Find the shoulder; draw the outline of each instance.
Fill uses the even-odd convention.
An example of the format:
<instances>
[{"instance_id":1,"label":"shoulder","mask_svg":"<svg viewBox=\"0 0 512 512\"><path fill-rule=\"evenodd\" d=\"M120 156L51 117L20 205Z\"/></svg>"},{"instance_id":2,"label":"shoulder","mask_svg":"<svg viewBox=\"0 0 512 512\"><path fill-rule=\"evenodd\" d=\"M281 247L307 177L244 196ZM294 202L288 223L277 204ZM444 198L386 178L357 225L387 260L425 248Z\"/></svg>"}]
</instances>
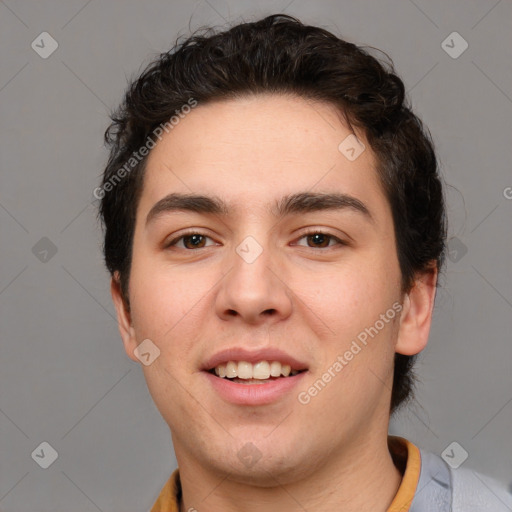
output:
<instances>
[{"instance_id":1,"label":"shoulder","mask_svg":"<svg viewBox=\"0 0 512 512\"><path fill-rule=\"evenodd\" d=\"M512 512L512 495L503 484L469 468L452 468L440 457L430 452L421 449L421 472L415 500L423 494L423 498L418 500L418 504L434 503L441 505L436 510L449 510L453 512ZM416 508L412 507L410 512L415 512ZM424 508L418 507L418 512Z\"/></svg>"},{"instance_id":2,"label":"shoulder","mask_svg":"<svg viewBox=\"0 0 512 512\"><path fill-rule=\"evenodd\" d=\"M451 469L450 467L452 481L453 493L453 512L464 511L487 512L512 512L512 495L507 490L504 485L495 480L470 469L465 468Z\"/></svg>"}]
</instances>

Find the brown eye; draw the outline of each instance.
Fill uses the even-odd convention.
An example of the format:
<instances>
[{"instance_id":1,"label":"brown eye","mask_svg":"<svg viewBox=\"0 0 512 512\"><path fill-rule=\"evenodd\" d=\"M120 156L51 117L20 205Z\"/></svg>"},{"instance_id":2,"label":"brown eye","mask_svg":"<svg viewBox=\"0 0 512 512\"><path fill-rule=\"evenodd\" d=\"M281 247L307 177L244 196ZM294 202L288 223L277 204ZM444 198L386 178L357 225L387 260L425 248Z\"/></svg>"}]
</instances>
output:
<instances>
[{"instance_id":1,"label":"brown eye","mask_svg":"<svg viewBox=\"0 0 512 512\"><path fill-rule=\"evenodd\" d=\"M312 235L307 235L308 242L310 242L316 246L317 247L325 247L329 246L330 239L333 238L328 235L321 233L317 233Z\"/></svg>"},{"instance_id":2,"label":"brown eye","mask_svg":"<svg viewBox=\"0 0 512 512\"><path fill-rule=\"evenodd\" d=\"M207 247L206 240L211 238L207 236L197 232L190 232L182 235L174 239L167 244L165 248L176 247L182 249L190 250L199 249Z\"/></svg>"},{"instance_id":3,"label":"brown eye","mask_svg":"<svg viewBox=\"0 0 512 512\"><path fill-rule=\"evenodd\" d=\"M204 247L205 237L202 235L198 234L194 234L193 235L183 236L184 246L189 249L201 248Z\"/></svg>"},{"instance_id":4,"label":"brown eye","mask_svg":"<svg viewBox=\"0 0 512 512\"><path fill-rule=\"evenodd\" d=\"M347 244L337 237L331 234L322 232L322 231L315 230L304 234L300 237L300 240L305 239L307 240L307 247L318 249L328 248L332 247L336 245L345 245ZM334 244L330 243L334 241ZM297 244L303 246L303 244Z\"/></svg>"}]
</instances>

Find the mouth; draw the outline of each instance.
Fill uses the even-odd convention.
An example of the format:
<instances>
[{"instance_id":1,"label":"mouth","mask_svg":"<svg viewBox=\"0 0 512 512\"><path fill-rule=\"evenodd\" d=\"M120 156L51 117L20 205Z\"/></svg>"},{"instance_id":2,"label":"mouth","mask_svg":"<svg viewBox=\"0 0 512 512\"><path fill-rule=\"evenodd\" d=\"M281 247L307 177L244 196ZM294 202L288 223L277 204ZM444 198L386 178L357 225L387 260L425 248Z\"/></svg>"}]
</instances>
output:
<instances>
[{"instance_id":1,"label":"mouth","mask_svg":"<svg viewBox=\"0 0 512 512\"><path fill-rule=\"evenodd\" d=\"M292 377L307 370L305 368L301 369L294 368L289 364L284 363L280 361L268 361L264 360L253 363L246 361L235 361L231 360L224 363L219 364L206 371L211 374L238 384L252 385L265 384L280 379Z\"/></svg>"},{"instance_id":2,"label":"mouth","mask_svg":"<svg viewBox=\"0 0 512 512\"><path fill-rule=\"evenodd\" d=\"M308 372L308 366L280 349L269 347L252 352L240 347L235 347L220 352L213 356L204 363L201 369L208 385L219 398L228 403L247 406L266 405L287 399L291 396L292 390L298 386Z\"/></svg>"}]
</instances>

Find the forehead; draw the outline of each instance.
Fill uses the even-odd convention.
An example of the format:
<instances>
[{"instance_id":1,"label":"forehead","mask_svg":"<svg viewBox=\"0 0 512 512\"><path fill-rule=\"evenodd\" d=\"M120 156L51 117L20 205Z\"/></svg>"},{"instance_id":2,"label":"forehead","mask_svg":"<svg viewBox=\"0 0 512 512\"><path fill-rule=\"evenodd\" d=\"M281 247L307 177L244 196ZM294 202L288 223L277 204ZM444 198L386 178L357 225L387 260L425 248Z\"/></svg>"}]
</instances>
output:
<instances>
[{"instance_id":1,"label":"forehead","mask_svg":"<svg viewBox=\"0 0 512 512\"><path fill-rule=\"evenodd\" d=\"M238 99L199 104L166 134L162 138L148 156L143 191L139 207L140 213L145 216L153 205L171 192L190 194L200 193L223 197L235 212L250 209L254 212L260 207L266 211L284 196L305 191L326 193L335 191L362 199L374 194L373 203L377 199L384 200L375 168L375 158L362 133L356 133L365 148L357 158L349 159L344 151L348 145L357 143L353 133L344 123L341 115L333 105L293 96L273 95L258 95ZM363 146L354 146L358 153Z\"/></svg>"}]
</instances>

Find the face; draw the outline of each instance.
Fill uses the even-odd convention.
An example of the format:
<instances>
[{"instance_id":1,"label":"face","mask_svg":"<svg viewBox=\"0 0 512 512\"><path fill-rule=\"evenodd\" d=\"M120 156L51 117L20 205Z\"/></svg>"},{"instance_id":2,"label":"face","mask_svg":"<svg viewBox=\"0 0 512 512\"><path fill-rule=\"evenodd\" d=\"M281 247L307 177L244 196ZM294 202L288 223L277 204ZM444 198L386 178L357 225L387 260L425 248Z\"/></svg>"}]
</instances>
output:
<instances>
[{"instance_id":1,"label":"face","mask_svg":"<svg viewBox=\"0 0 512 512\"><path fill-rule=\"evenodd\" d=\"M228 472L241 482L268 484L269 478L298 479L355 451L363 441L387 434L394 352L417 353L426 342L432 295L427 293L415 300L401 294L401 279L390 207L377 178L375 158L363 134L356 134L366 149L356 158L341 144L351 133L332 105L276 95L264 95L197 106L157 143L148 158L143 191L137 211L130 282L130 315L124 309L114 280L112 290L126 352L136 361L135 349L145 339L158 358L142 366L150 393L170 428L179 465L189 463L220 472ZM176 194L206 196L191 202L179 201ZM221 378L225 371L235 379Z\"/></svg>"}]
</instances>

